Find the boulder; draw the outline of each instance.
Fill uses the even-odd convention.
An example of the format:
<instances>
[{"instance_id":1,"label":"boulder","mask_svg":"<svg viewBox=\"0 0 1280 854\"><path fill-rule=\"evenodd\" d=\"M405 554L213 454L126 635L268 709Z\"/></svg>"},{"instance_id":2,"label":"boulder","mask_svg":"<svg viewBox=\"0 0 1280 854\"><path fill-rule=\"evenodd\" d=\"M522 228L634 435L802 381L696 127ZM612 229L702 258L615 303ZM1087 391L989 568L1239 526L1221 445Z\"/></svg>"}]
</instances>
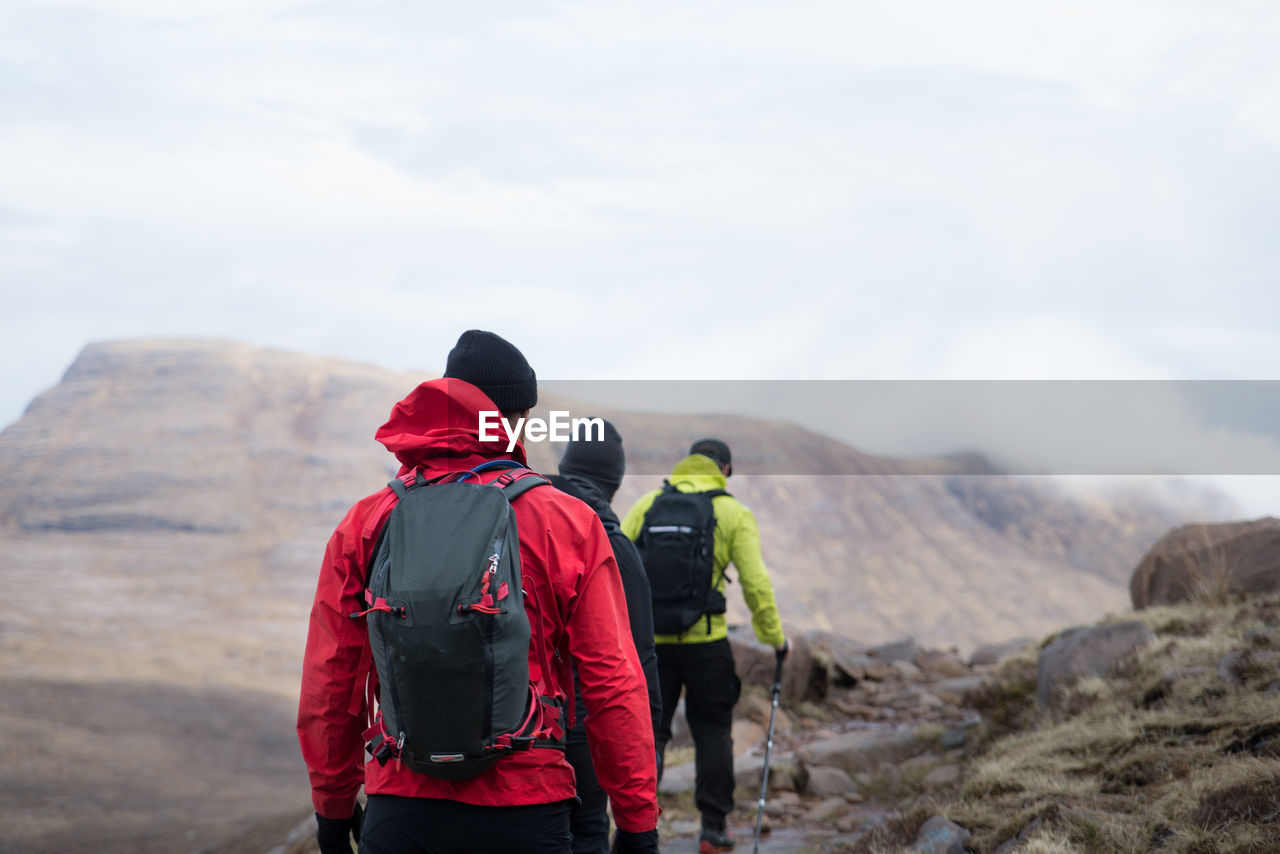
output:
<instances>
[{"instance_id":1,"label":"boulder","mask_svg":"<svg viewBox=\"0 0 1280 854\"><path fill-rule=\"evenodd\" d=\"M1138 565L1130 578L1130 592L1134 607L1139 609L1225 594L1280 591L1280 519L1267 517L1258 520L1215 524L1191 524L1173 529L1153 545Z\"/></svg>"},{"instance_id":2,"label":"boulder","mask_svg":"<svg viewBox=\"0 0 1280 854\"><path fill-rule=\"evenodd\" d=\"M759 725L762 738L767 729L772 715L774 722L774 738L792 732L794 726L791 715L781 705L775 712L772 707L771 697L753 694L742 697L734 712L737 719L744 719ZM735 746L737 737L735 730Z\"/></svg>"},{"instance_id":3,"label":"boulder","mask_svg":"<svg viewBox=\"0 0 1280 854\"><path fill-rule=\"evenodd\" d=\"M927 791L932 791L949 788L959 783L962 773L960 766L955 764L944 764L936 767L929 771L921 780L921 787Z\"/></svg>"},{"instance_id":4,"label":"boulder","mask_svg":"<svg viewBox=\"0 0 1280 854\"><path fill-rule=\"evenodd\" d=\"M926 651L916 658L915 663L929 679L948 678L956 678L970 675L970 668L954 652Z\"/></svg>"},{"instance_id":5,"label":"boulder","mask_svg":"<svg viewBox=\"0 0 1280 854\"><path fill-rule=\"evenodd\" d=\"M819 669L825 672L829 684L836 687L847 687L866 679L866 667L883 664L867 654L865 647L845 637L822 631L810 631L804 635L810 648L815 669Z\"/></svg>"},{"instance_id":6,"label":"boulder","mask_svg":"<svg viewBox=\"0 0 1280 854\"><path fill-rule=\"evenodd\" d=\"M766 736L765 727L750 720L735 719L732 724L731 734L734 757L741 756L763 744ZM775 724L775 736L779 732Z\"/></svg>"},{"instance_id":7,"label":"boulder","mask_svg":"<svg viewBox=\"0 0 1280 854\"><path fill-rule=\"evenodd\" d=\"M891 662L891 666L898 677L905 681L918 681L923 678L923 674L920 668L909 660L898 659Z\"/></svg>"},{"instance_id":8,"label":"boulder","mask_svg":"<svg viewBox=\"0 0 1280 854\"><path fill-rule=\"evenodd\" d=\"M736 672L744 685L755 684L771 690L776 670L776 654L773 648L758 642L750 628L743 626L735 626L730 629L729 638L735 661ZM791 648L783 663L781 687L781 700L784 704L801 702L809 695L813 657L808 642L804 635L790 638ZM825 696L825 675L820 695Z\"/></svg>"},{"instance_id":9,"label":"boulder","mask_svg":"<svg viewBox=\"0 0 1280 854\"><path fill-rule=\"evenodd\" d=\"M914 852L925 852L925 854L965 854L965 844L971 835L970 831L940 816L934 816L925 822L910 850Z\"/></svg>"},{"instance_id":10,"label":"boulder","mask_svg":"<svg viewBox=\"0 0 1280 854\"><path fill-rule=\"evenodd\" d=\"M768 796L764 810L765 815L776 817L784 816L798 811L802 800L798 794L789 791L772 793ZM748 808L754 813L758 806L758 792L753 794Z\"/></svg>"},{"instance_id":11,"label":"boulder","mask_svg":"<svg viewBox=\"0 0 1280 854\"><path fill-rule=\"evenodd\" d=\"M905 661L910 662L922 654L923 650L913 638L908 637L894 642L871 648L868 652L871 656L885 662Z\"/></svg>"},{"instance_id":12,"label":"boulder","mask_svg":"<svg viewBox=\"0 0 1280 854\"><path fill-rule=\"evenodd\" d=\"M1230 685L1241 685L1244 681L1239 672L1239 666L1245 655L1245 651L1238 650L1227 653L1219 661L1216 668L1217 673L1223 681Z\"/></svg>"},{"instance_id":13,"label":"boulder","mask_svg":"<svg viewBox=\"0 0 1280 854\"><path fill-rule=\"evenodd\" d=\"M770 755L769 772L769 792L796 792L804 789L807 782L807 771L791 754L775 752ZM763 754L751 754L735 758L734 763L735 787L753 800L759 797L765 760Z\"/></svg>"},{"instance_id":14,"label":"boulder","mask_svg":"<svg viewBox=\"0 0 1280 854\"><path fill-rule=\"evenodd\" d=\"M954 694L965 700L983 684L985 680L983 676L971 675L941 680L932 684L931 689L936 696L945 693Z\"/></svg>"},{"instance_id":15,"label":"boulder","mask_svg":"<svg viewBox=\"0 0 1280 854\"><path fill-rule=\"evenodd\" d=\"M805 794L820 798L843 797L848 793L857 791L857 784L847 772L840 768L825 766L808 767L808 777L805 789Z\"/></svg>"},{"instance_id":16,"label":"boulder","mask_svg":"<svg viewBox=\"0 0 1280 854\"><path fill-rule=\"evenodd\" d=\"M1069 629L1043 649L1039 656L1037 668L1037 698L1042 707L1051 707L1055 687L1082 676L1103 674L1125 657L1133 653L1152 640L1154 635L1140 620L1116 624Z\"/></svg>"},{"instance_id":17,"label":"boulder","mask_svg":"<svg viewBox=\"0 0 1280 854\"><path fill-rule=\"evenodd\" d=\"M1233 651L1220 658L1216 669L1219 676L1230 685L1241 685L1248 681L1273 675L1280 660L1280 654L1275 651L1248 649Z\"/></svg>"},{"instance_id":18,"label":"boulder","mask_svg":"<svg viewBox=\"0 0 1280 854\"><path fill-rule=\"evenodd\" d=\"M806 766L825 766L841 768L850 774L868 771L885 762L896 763L922 752L926 745L913 730L879 729L849 731L831 738L810 743L796 753Z\"/></svg>"},{"instance_id":19,"label":"boulder","mask_svg":"<svg viewBox=\"0 0 1280 854\"><path fill-rule=\"evenodd\" d=\"M1018 638L996 643L986 643L978 646L971 655L969 661L970 666L996 665L1001 659L1019 652L1025 648L1033 642L1031 638Z\"/></svg>"},{"instance_id":20,"label":"boulder","mask_svg":"<svg viewBox=\"0 0 1280 854\"><path fill-rule=\"evenodd\" d=\"M807 814L806 819L811 823L819 825L831 823L835 819L849 811L851 805L842 797L833 797L824 800L811 807Z\"/></svg>"}]
</instances>

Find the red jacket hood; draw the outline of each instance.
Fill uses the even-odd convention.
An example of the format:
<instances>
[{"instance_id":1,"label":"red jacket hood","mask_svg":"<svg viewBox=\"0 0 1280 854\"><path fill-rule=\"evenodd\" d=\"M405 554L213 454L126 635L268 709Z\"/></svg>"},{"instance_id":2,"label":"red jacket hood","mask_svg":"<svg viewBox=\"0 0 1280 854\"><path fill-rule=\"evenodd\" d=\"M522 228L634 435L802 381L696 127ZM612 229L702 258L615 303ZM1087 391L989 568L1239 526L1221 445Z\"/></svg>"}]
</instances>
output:
<instances>
[{"instance_id":1,"label":"red jacket hood","mask_svg":"<svg viewBox=\"0 0 1280 854\"><path fill-rule=\"evenodd\" d=\"M465 381L451 378L424 381L393 407L387 422L378 429L374 437L398 458L403 466L402 472L421 466L431 469L463 470L488 460L509 458L526 465L525 449L519 443L508 453L509 433L496 417L490 419L489 435L500 437L483 442L480 437L480 415L482 411L497 412L497 407L479 388Z\"/></svg>"}]
</instances>

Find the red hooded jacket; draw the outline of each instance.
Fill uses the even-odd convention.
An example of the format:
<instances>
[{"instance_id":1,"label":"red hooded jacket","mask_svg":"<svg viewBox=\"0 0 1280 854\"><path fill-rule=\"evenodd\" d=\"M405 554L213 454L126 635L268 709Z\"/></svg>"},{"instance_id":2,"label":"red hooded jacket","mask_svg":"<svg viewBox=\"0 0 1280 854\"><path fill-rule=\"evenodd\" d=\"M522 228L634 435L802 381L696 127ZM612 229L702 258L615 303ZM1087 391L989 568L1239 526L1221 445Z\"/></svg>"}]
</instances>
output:
<instances>
[{"instance_id":1,"label":"red hooded jacket","mask_svg":"<svg viewBox=\"0 0 1280 854\"><path fill-rule=\"evenodd\" d=\"M655 754L646 685L631 637L623 590L610 543L595 513L583 503L552 487L531 489L514 502L528 615L532 628L529 661L531 679L573 701L571 663L576 665L588 714L586 725L592 758L602 787L610 797L615 824L624 831L650 831L657 823ZM311 615L303 669L297 729L312 785L314 807L319 815L340 820L350 816L362 782L367 793L454 800L470 804L503 806L551 803L575 797L574 773L560 750L537 749L511 754L474 779L459 781L438 780L389 763L366 762L362 734L370 722L364 680L370 658L365 620L348 617L362 608L368 568L379 531L396 501L393 490L386 488L355 503L335 530L326 548ZM496 408L478 388L459 379L425 381L397 405L375 437L402 462L402 475L420 466L431 475L468 469L487 460L509 458L525 463L522 446L507 454L507 432L499 426L500 440L480 441L479 412ZM496 470L480 476L485 482L502 474Z\"/></svg>"}]
</instances>

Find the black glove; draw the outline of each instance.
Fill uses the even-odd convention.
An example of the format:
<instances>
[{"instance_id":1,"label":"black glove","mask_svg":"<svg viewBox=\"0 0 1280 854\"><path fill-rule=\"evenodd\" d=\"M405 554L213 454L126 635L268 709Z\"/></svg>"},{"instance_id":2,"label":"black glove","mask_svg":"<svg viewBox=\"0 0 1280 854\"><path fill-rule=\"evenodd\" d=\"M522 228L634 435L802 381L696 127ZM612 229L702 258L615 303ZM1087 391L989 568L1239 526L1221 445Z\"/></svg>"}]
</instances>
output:
<instances>
[{"instance_id":1,"label":"black glove","mask_svg":"<svg viewBox=\"0 0 1280 854\"><path fill-rule=\"evenodd\" d=\"M649 831L641 832L629 832L618 830L615 835L609 854L659 854L659 838L657 828Z\"/></svg>"},{"instance_id":2,"label":"black glove","mask_svg":"<svg viewBox=\"0 0 1280 854\"><path fill-rule=\"evenodd\" d=\"M790 650L790 644L789 639L785 637L781 646L775 648L775 655L780 660L784 659Z\"/></svg>"},{"instance_id":3,"label":"black glove","mask_svg":"<svg viewBox=\"0 0 1280 854\"><path fill-rule=\"evenodd\" d=\"M359 842L364 813L359 803L356 803L351 817L344 820L328 819L316 813L317 825L316 837L321 854L352 854L351 841Z\"/></svg>"}]
</instances>

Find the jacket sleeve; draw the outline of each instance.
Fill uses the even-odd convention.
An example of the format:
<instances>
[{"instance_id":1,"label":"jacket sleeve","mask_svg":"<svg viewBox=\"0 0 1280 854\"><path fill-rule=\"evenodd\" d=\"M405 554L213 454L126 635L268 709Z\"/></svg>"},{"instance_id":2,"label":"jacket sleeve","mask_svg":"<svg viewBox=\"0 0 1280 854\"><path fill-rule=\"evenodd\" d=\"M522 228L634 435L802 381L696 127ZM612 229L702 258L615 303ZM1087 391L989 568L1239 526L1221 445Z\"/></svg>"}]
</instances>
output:
<instances>
[{"instance_id":1,"label":"jacket sleeve","mask_svg":"<svg viewBox=\"0 0 1280 854\"><path fill-rule=\"evenodd\" d=\"M356 506L336 529L326 547L311 613L303 664L297 726L301 750L310 777L314 810L325 818L344 819L352 815L357 793L363 781L363 733L366 723L362 685L356 684L363 674L367 644L364 621L350 619L350 612L361 610L365 575L363 569L371 545L363 540Z\"/></svg>"},{"instance_id":2,"label":"jacket sleeve","mask_svg":"<svg viewBox=\"0 0 1280 854\"><path fill-rule=\"evenodd\" d=\"M633 543L615 534L613 539L614 550L627 603L631 634L648 689L650 713L655 734L660 725L662 711L653 628L651 591L641 558Z\"/></svg>"},{"instance_id":3,"label":"jacket sleeve","mask_svg":"<svg viewBox=\"0 0 1280 854\"><path fill-rule=\"evenodd\" d=\"M763 560L758 529L753 514L745 505L735 502L736 510L731 527L730 559L737 569L745 601L751 613L754 632L761 642L776 647L782 644L785 638L771 582Z\"/></svg>"},{"instance_id":4,"label":"jacket sleeve","mask_svg":"<svg viewBox=\"0 0 1280 854\"><path fill-rule=\"evenodd\" d=\"M631 636L624 591L613 552L602 527L592 515L593 528L587 530L580 545L585 568L566 627L570 654L577 670L580 692L588 713L586 727L590 753L601 787L609 796L616 826L627 832L645 832L656 827L658 815L655 747L644 677Z\"/></svg>"}]
</instances>

